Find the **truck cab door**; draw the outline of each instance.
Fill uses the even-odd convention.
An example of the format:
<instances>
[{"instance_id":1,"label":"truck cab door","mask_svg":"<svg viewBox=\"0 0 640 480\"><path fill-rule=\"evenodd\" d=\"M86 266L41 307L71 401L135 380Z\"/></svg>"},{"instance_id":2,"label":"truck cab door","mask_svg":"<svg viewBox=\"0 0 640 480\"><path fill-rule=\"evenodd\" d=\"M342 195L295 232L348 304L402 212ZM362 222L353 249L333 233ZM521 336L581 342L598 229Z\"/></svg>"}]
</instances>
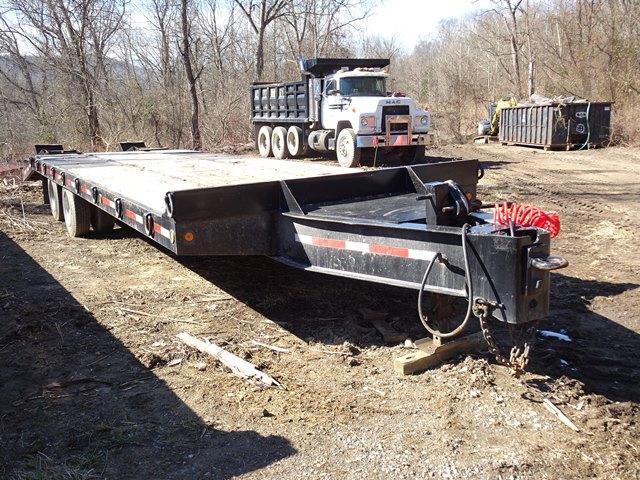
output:
<instances>
[{"instance_id":1,"label":"truck cab door","mask_svg":"<svg viewBox=\"0 0 640 480\"><path fill-rule=\"evenodd\" d=\"M342 111L344 107L344 101L342 95L334 93L335 94L329 94L330 91L338 89L338 83L336 79L326 79L323 92L322 94L321 121L323 129L336 129L338 121L343 117Z\"/></svg>"}]
</instances>

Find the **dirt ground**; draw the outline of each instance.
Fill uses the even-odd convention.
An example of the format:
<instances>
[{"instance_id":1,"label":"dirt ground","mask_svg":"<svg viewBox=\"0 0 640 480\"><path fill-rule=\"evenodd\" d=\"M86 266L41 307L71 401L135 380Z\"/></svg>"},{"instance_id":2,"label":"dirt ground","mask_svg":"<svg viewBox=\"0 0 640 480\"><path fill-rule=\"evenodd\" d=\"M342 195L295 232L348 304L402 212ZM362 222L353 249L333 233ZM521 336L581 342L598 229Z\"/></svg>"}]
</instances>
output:
<instances>
[{"instance_id":1,"label":"dirt ground","mask_svg":"<svg viewBox=\"0 0 640 480\"><path fill-rule=\"evenodd\" d=\"M194 478L301 479L466 478L473 479L640 478L640 237L640 150L616 148L581 152L550 152L492 145L450 147L432 150L430 155L481 159L486 169L479 195L486 202L509 199L560 212L563 232L553 241L553 251L567 258L571 266L552 276L552 312L539 328L570 337L539 335L528 372L518 380L483 351L417 375L402 377L392 371L392 358L410 351L403 345L384 345L381 336L360 316L361 307L386 312L395 327L413 339L425 336L415 314L415 292L293 270L265 258L175 259L127 228L84 239L70 239L41 202L38 184L3 185L0 203L0 477L11 479L189 479ZM208 339L249 360L283 383L287 389L264 388L231 374L210 358L181 344L175 335L183 331ZM578 434L561 423L540 402L548 397L582 430ZM254 342L286 349L280 353Z\"/></svg>"}]
</instances>

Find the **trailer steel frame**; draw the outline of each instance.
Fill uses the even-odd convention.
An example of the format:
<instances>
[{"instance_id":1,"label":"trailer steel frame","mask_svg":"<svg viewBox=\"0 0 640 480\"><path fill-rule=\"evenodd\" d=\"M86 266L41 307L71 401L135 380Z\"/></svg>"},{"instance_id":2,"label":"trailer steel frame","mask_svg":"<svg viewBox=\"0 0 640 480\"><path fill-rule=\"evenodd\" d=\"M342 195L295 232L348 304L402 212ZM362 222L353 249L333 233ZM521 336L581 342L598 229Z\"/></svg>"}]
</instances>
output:
<instances>
[{"instance_id":1,"label":"trailer steel frame","mask_svg":"<svg viewBox=\"0 0 640 480\"><path fill-rule=\"evenodd\" d=\"M467 280L473 282L473 302L479 301L492 306L491 313L498 320L512 324L522 324L543 318L549 311L549 268L539 267L550 254L550 238L546 231L533 228L519 228L511 233L508 227L492 224L490 213L482 208L476 196L481 169L477 160L452 161L357 172L280 179L200 188L173 189L166 191L162 205L123 195L117 179L104 184L96 181L91 174L98 168L110 168L104 154L52 153L31 157L26 177L53 181L176 255L265 255L295 268L419 290L427 267L435 263L424 288L427 292L456 297L468 297ZM204 158L200 152L166 150L159 152L118 152L118 158L137 158L142 165L159 157L174 162L178 173L185 158ZM463 227L466 231L468 270L462 253ZM143 182L145 169L141 167L140 174ZM456 198L457 192L464 194L464 199ZM459 211L465 203L469 211Z\"/></svg>"}]
</instances>

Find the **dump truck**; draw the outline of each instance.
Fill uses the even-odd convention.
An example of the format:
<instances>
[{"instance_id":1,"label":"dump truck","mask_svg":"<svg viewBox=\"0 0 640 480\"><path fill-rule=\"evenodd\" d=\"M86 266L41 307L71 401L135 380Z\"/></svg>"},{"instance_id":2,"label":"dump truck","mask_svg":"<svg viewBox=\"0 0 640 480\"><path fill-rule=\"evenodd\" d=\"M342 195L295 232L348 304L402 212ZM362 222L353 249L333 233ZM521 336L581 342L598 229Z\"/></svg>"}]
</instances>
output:
<instances>
[{"instance_id":1,"label":"dump truck","mask_svg":"<svg viewBox=\"0 0 640 480\"><path fill-rule=\"evenodd\" d=\"M68 234L75 237L109 232L116 223L134 230L165 251L177 256L262 255L296 269L416 290L418 299L418 317L436 341L444 342L468 332L471 318L478 317L484 337L494 352L500 351L490 330L496 325L508 326L520 343L549 312L550 271L567 265L565 261L550 254L550 234L541 228L496 224L490 208L477 198L477 185L483 171L477 160L432 159L435 163L387 168L347 170L338 166L246 156L218 155L199 151L142 149L116 152L85 153L40 145L25 171L25 180L42 180L44 197L56 219L65 222ZM457 326L448 328L452 320L424 308L427 298L438 304L456 299L466 302L466 314ZM522 353L502 356L513 363ZM515 352L529 352L526 346L517 344Z\"/></svg>"},{"instance_id":2,"label":"dump truck","mask_svg":"<svg viewBox=\"0 0 640 480\"><path fill-rule=\"evenodd\" d=\"M334 151L340 166L357 167L363 159L376 160L379 156L393 155L412 160L423 158L431 121L429 112L418 107L415 101L400 94L387 92L387 73L383 70L391 62L387 59L314 58L300 61L302 77L299 81L280 83L255 83L250 87L251 103L251 120L257 149L262 157L274 156L278 159L306 156L312 150L318 152Z\"/></svg>"}]
</instances>

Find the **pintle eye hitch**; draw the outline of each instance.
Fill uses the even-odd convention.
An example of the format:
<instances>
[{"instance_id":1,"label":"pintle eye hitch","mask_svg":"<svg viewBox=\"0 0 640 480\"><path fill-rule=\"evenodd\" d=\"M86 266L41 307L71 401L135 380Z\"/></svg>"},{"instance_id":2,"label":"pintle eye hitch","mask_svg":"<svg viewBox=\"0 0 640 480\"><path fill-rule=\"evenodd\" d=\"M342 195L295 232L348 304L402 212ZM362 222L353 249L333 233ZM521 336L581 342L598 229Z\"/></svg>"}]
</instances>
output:
<instances>
[{"instance_id":1,"label":"pintle eye hitch","mask_svg":"<svg viewBox=\"0 0 640 480\"><path fill-rule=\"evenodd\" d=\"M557 256L548 256L544 257L534 257L530 259L530 263L531 267L539 270L546 271L550 271L564 268L568 266L569 262L565 259L561 257Z\"/></svg>"}]
</instances>

